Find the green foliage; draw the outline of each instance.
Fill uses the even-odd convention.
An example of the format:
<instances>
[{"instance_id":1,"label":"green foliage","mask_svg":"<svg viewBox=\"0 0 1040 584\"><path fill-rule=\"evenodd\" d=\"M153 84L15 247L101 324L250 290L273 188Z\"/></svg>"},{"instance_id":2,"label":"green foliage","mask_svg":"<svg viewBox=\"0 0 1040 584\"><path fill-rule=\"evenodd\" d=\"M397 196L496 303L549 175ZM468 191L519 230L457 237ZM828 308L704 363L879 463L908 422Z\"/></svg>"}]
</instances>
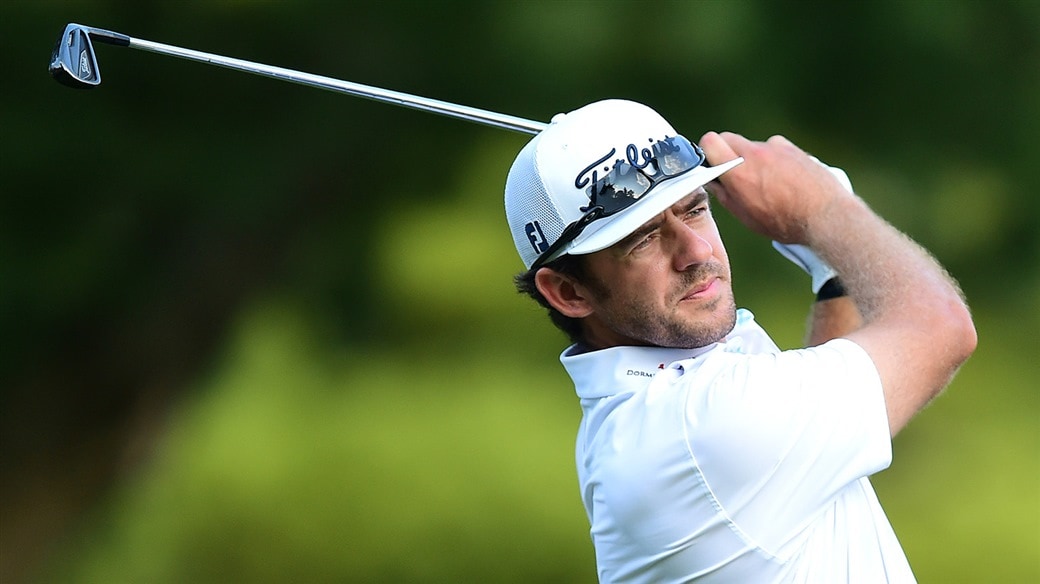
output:
<instances>
[{"instance_id":1,"label":"green foliage","mask_svg":"<svg viewBox=\"0 0 1040 584\"><path fill-rule=\"evenodd\" d=\"M221 365L194 400L179 407L149 472L126 482L85 532L79 553L50 577L65 582L332 582L585 581L594 572L584 515L576 501L570 444L579 414L568 394L556 390L563 378L559 372L526 369L513 362L432 351L403 360L396 352L342 353L316 341L307 321L292 307L269 302L246 313Z\"/></svg>"}]
</instances>

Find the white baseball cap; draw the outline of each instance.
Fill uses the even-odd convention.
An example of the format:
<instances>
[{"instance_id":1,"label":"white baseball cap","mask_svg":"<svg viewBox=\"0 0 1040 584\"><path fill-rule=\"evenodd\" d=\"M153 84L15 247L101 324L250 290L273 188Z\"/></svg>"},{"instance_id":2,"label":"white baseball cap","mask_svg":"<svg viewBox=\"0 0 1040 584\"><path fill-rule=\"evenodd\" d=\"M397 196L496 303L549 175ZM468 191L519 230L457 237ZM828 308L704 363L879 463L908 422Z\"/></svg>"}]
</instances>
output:
<instances>
[{"instance_id":1,"label":"white baseball cap","mask_svg":"<svg viewBox=\"0 0 1040 584\"><path fill-rule=\"evenodd\" d=\"M509 172L505 188L505 210L515 246L527 268L545 263L565 254L580 255L602 250L620 241L650 219L743 161L739 158L717 166L707 166L702 151L677 133L661 115L645 105L623 100L605 100L590 104L569 113L556 115L549 126L538 134L520 151Z\"/></svg>"}]
</instances>

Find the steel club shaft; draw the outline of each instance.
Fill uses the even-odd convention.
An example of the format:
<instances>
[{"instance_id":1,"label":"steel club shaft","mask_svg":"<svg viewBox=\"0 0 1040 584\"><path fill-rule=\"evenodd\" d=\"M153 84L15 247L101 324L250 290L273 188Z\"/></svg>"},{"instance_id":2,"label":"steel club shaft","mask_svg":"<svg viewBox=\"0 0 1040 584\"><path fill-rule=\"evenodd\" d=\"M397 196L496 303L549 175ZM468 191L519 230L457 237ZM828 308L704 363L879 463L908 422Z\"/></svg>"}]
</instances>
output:
<instances>
[{"instance_id":1,"label":"steel club shaft","mask_svg":"<svg viewBox=\"0 0 1040 584\"><path fill-rule=\"evenodd\" d=\"M89 39L218 66L239 71L387 103L461 119L503 129L529 134L536 134L546 127L546 123L434 99L303 72L135 38L113 31L69 23L52 59L51 70L55 77L70 85L75 85L74 81L81 81L80 86L94 86L101 82L96 70L96 62ZM84 58L83 50L90 51L89 58L94 64L96 82L88 83L81 79L68 79L75 76L78 65ZM60 52L63 43L71 44L71 39L84 33L87 39L78 56L70 51Z\"/></svg>"}]
</instances>

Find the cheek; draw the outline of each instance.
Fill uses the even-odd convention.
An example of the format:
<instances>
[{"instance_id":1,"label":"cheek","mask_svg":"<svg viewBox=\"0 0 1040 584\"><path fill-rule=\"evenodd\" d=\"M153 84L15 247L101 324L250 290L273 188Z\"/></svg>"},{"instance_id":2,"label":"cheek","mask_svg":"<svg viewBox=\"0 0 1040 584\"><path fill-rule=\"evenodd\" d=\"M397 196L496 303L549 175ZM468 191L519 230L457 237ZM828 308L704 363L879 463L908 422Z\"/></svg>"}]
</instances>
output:
<instances>
[{"instance_id":1,"label":"cheek","mask_svg":"<svg viewBox=\"0 0 1040 584\"><path fill-rule=\"evenodd\" d=\"M605 297L601 297L601 308L611 307L625 312L637 307L646 307L654 304L664 295L664 291L668 289L668 274L663 261L644 266L638 270L616 270L604 274L602 282L609 291Z\"/></svg>"},{"instance_id":2,"label":"cheek","mask_svg":"<svg viewBox=\"0 0 1040 584\"><path fill-rule=\"evenodd\" d=\"M730 263L729 262L728 254L723 244L720 239L715 249L715 254L718 259L725 265L728 272Z\"/></svg>"},{"instance_id":3,"label":"cheek","mask_svg":"<svg viewBox=\"0 0 1040 584\"><path fill-rule=\"evenodd\" d=\"M710 242L712 246L714 256L724 263L728 272L729 266L729 262L728 255L724 243L718 230L717 225L713 225L711 232L706 236Z\"/></svg>"}]
</instances>

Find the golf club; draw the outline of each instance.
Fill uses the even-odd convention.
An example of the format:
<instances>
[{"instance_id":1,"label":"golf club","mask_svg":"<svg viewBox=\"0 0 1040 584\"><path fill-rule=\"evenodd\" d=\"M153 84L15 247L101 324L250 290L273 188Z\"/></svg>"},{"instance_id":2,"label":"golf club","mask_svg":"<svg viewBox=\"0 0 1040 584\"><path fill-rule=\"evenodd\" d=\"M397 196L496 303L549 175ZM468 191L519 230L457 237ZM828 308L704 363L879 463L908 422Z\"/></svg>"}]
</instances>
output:
<instances>
[{"instance_id":1,"label":"golf club","mask_svg":"<svg viewBox=\"0 0 1040 584\"><path fill-rule=\"evenodd\" d=\"M100 84L101 77L91 39L114 45L133 48L223 67L235 70L392 104L461 119L503 129L529 134L536 134L546 127L545 123L437 100L326 77L134 38L117 32L71 23L66 26L53 51L49 67L50 74L58 81L73 88L93 88Z\"/></svg>"}]
</instances>

